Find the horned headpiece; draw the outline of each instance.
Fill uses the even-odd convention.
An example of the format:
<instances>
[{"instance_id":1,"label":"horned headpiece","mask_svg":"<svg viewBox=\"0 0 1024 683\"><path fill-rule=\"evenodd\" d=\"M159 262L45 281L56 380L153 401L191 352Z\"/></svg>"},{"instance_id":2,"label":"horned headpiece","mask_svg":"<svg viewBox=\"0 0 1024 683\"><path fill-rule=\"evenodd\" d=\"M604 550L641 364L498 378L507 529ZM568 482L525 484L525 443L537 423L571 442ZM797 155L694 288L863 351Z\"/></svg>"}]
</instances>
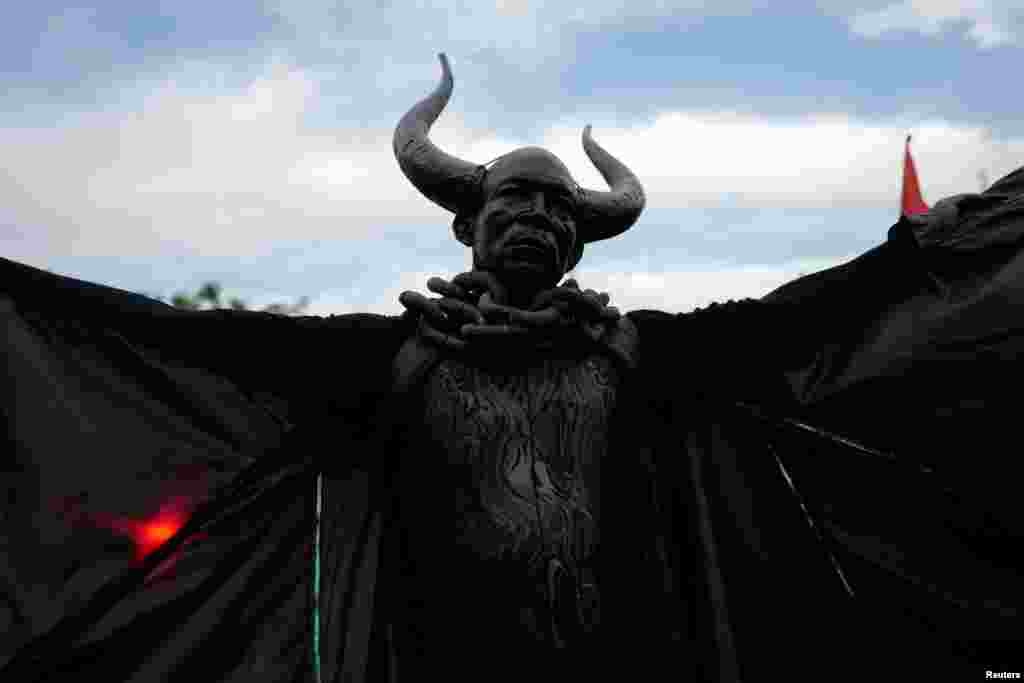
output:
<instances>
[{"instance_id":1,"label":"horned headpiece","mask_svg":"<svg viewBox=\"0 0 1024 683\"><path fill-rule=\"evenodd\" d=\"M428 199L459 216L480 206L483 199L483 182L487 172L486 167L468 162L446 154L429 140L429 130L449 101L454 83L447 57L442 52L439 56L443 72L441 82L434 92L410 109L397 124L393 140L394 153L404 174ZM629 169L594 141L589 124L584 129L582 139L583 149L610 187L610 191L589 190L576 186L579 237L586 243L616 237L634 224L644 207L645 197L641 184ZM502 160L512 164L518 156L553 155L537 148L525 148L506 155Z\"/></svg>"}]
</instances>

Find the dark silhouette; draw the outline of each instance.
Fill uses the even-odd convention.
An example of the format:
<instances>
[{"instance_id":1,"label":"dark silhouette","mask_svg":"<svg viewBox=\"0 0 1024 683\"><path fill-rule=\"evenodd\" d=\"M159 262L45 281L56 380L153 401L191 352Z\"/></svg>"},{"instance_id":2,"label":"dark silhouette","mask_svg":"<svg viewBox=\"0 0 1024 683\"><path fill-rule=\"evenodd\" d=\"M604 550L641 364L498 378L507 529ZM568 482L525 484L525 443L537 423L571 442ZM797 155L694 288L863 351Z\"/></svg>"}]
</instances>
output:
<instances>
[{"instance_id":1,"label":"dark silhouette","mask_svg":"<svg viewBox=\"0 0 1024 683\"><path fill-rule=\"evenodd\" d=\"M450 68L442 56L442 84L401 119L393 147L402 170L427 197L454 213L454 236L474 252L474 271L427 285L437 298L406 291L404 315L284 316L238 309L182 310L137 295L0 260L0 407L6 436L1 680L231 681L350 681L610 678L614 680L891 680L1012 670L1022 639L1017 460L1013 455L1024 337L1015 321L1022 307L1024 168L977 194L951 198L893 225L884 243L846 264L801 278L758 300L730 302L685 314L615 310L609 297L560 280L582 257L585 244L622 234L640 215L644 196L637 178L584 132L583 147L610 185L607 193L579 188L562 162L545 150L526 147L485 167L449 157L427 137L453 90ZM130 549L71 527L51 512L50 498L74 497L79 513L147 517L182 464L204 463L209 492L182 528L135 567ZM321 475L318 564L309 558ZM154 584L151 572L173 556L175 579Z\"/></svg>"}]
</instances>

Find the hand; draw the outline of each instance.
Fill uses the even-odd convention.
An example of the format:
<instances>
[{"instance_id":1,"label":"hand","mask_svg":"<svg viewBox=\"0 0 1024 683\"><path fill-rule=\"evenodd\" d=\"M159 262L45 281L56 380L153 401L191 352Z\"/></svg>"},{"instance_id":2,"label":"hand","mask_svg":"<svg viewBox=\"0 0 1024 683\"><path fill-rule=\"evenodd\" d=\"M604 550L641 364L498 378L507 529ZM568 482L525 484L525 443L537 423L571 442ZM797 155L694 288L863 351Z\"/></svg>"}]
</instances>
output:
<instances>
[{"instance_id":1,"label":"hand","mask_svg":"<svg viewBox=\"0 0 1024 683\"><path fill-rule=\"evenodd\" d=\"M617 308L608 306L610 299L607 293L599 293L593 290L580 291L578 283L569 279L564 285L539 293L528 310L497 304L494 299L504 300L505 288L492 274L480 271L457 274L451 282L435 277L428 281L428 289L443 298L431 299L412 291L403 292L399 301L408 309L421 314L421 333L427 338L448 348L463 349L470 340L511 340L524 339L544 332L579 329L596 342L604 335L606 325L622 317Z\"/></svg>"},{"instance_id":2,"label":"hand","mask_svg":"<svg viewBox=\"0 0 1024 683\"><path fill-rule=\"evenodd\" d=\"M492 304L486 292L481 298L478 307L488 320L506 324L484 326L471 324L463 325L461 332L467 337L521 336L525 333L542 329L560 329L578 327L593 341L598 341L603 335L607 324L616 322L622 316L617 308L608 306L610 299L609 295L591 290L580 291L578 283L571 278L561 286L539 293L527 310Z\"/></svg>"},{"instance_id":3,"label":"hand","mask_svg":"<svg viewBox=\"0 0 1024 683\"><path fill-rule=\"evenodd\" d=\"M438 278L432 278L428 283L428 288L449 297L458 297L464 302L473 302L476 310L484 319L467 321L460 327L460 333L467 339L513 339L525 337L531 333L531 328L524 324L524 314L531 313L516 308L495 303L495 300L504 301L507 289L493 274L483 271L472 271L456 275L450 284ZM535 319L527 315L526 322Z\"/></svg>"},{"instance_id":4,"label":"hand","mask_svg":"<svg viewBox=\"0 0 1024 683\"><path fill-rule=\"evenodd\" d=\"M569 279L561 286L542 292L535 298L531 308L540 309L546 305L550 305L580 321L592 323L613 322L620 318L621 314L617 308L609 306L610 298L606 292L599 293L591 289L580 291L577 281L573 279Z\"/></svg>"},{"instance_id":5,"label":"hand","mask_svg":"<svg viewBox=\"0 0 1024 683\"><path fill-rule=\"evenodd\" d=\"M415 291L404 291L399 297L400 303L409 311L420 314L420 333L426 338L440 345L455 349L465 348L466 342L458 338L456 333L463 324L471 322L483 324L487 321L476 308L465 300L469 297L466 292L457 286L435 277L428 281L428 289L436 293L442 294L442 298L429 298Z\"/></svg>"},{"instance_id":6,"label":"hand","mask_svg":"<svg viewBox=\"0 0 1024 683\"><path fill-rule=\"evenodd\" d=\"M608 325L616 323L621 316L618 309L609 305L611 299L607 293L599 293L591 289L580 291L578 283L574 279L570 279L562 286L542 293L535 299L534 306L542 306L548 302L571 320L575 320L580 326L582 330L592 341L597 342L602 338Z\"/></svg>"}]
</instances>

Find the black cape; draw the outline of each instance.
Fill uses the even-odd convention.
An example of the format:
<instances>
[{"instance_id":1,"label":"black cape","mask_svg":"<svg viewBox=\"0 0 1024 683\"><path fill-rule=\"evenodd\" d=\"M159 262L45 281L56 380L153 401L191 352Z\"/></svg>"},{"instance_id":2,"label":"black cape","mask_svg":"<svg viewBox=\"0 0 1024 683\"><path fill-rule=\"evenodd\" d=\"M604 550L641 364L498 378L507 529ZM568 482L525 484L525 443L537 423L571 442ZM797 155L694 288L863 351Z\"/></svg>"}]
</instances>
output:
<instances>
[{"instance_id":1,"label":"black cape","mask_svg":"<svg viewBox=\"0 0 1024 683\"><path fill-rule=\"evenodd\" d=\"M645 310L629 314L640 333L639 367L626 382L614 424L615 453L604 476L609 585L606 641L548 671L524 653L507 652L493 675L519 665L542 680L574 672L672 668L683 678L712 681L887 677L894 672L1011 670L1022 639L1017 460L1012 450L1021 339L1013 316L1022 306L1024 172L1016 171L982 194L950 198L922 218L900 220L886 242L847 264L799 279L759 301L734 302L679 316ZM0 397L5 495L0 591L0 679L62 680L72 673L104 680L312 681L313 642L312 556L317 474L324 474L319 653L322 681L411 679L433 664L478 678L467 643L487 643L479 623L445 623L437 607L430 662L403 658L394 648L395 611L389 600L398 573L389 561L394 464L409 447L401 406L392 393L391 360L416 327L413 318L361 314L320 318L227 311L185 312L130 293L0 260ZM141 564L114 520L142 520L168 501L188 471L203 473L189 491L191 523ZM445 585L423 586L443 608Z\"/></svg>"}]
</instances>

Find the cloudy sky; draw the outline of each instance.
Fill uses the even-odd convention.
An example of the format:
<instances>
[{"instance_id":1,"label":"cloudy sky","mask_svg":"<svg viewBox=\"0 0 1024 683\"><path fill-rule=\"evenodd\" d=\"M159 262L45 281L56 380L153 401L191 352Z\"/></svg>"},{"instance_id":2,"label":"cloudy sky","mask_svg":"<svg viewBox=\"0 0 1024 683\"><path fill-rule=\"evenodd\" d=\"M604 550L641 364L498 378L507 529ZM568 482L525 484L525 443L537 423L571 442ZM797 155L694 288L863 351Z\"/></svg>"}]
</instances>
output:
<instances>
[{"instance_id":1,"label":"cloudy sky","mask_svg":"<svg viewBox=\"0 0 1024 683\"><path fill-rule=\"evenodd\" d=\"M437 52L449 54L456 82L453 99L433 130L434 141L451 153L479 163L523 145L544 145L559 155L586 187L605 188L580 148L580 130L591 122L596 140L633 168L648 190L648 208L630 233L589 247L577 272L584 286L608 291L619 307L685 311L715 300L762 295L791 278L842 262L880 243L897 216L904 135L914 133L913 149L926 201L978 189L984 175L992 181L1024 163L1024 98L1019 65L1024 62L1024 10L1018 0L663 0L493 0L376 2L319 0L112 0L85 7L40 0L5 8L0 37L0 255L50 270L135 291L165 295L217 279L227 292L260 304L311 296L311 313L400 312L397 293L467 269L469 252L451 238L450 215L421 197L401 175L391 151L392 128L405 110L435 87L440 75Z\"/></svg>"}]
</instances>

